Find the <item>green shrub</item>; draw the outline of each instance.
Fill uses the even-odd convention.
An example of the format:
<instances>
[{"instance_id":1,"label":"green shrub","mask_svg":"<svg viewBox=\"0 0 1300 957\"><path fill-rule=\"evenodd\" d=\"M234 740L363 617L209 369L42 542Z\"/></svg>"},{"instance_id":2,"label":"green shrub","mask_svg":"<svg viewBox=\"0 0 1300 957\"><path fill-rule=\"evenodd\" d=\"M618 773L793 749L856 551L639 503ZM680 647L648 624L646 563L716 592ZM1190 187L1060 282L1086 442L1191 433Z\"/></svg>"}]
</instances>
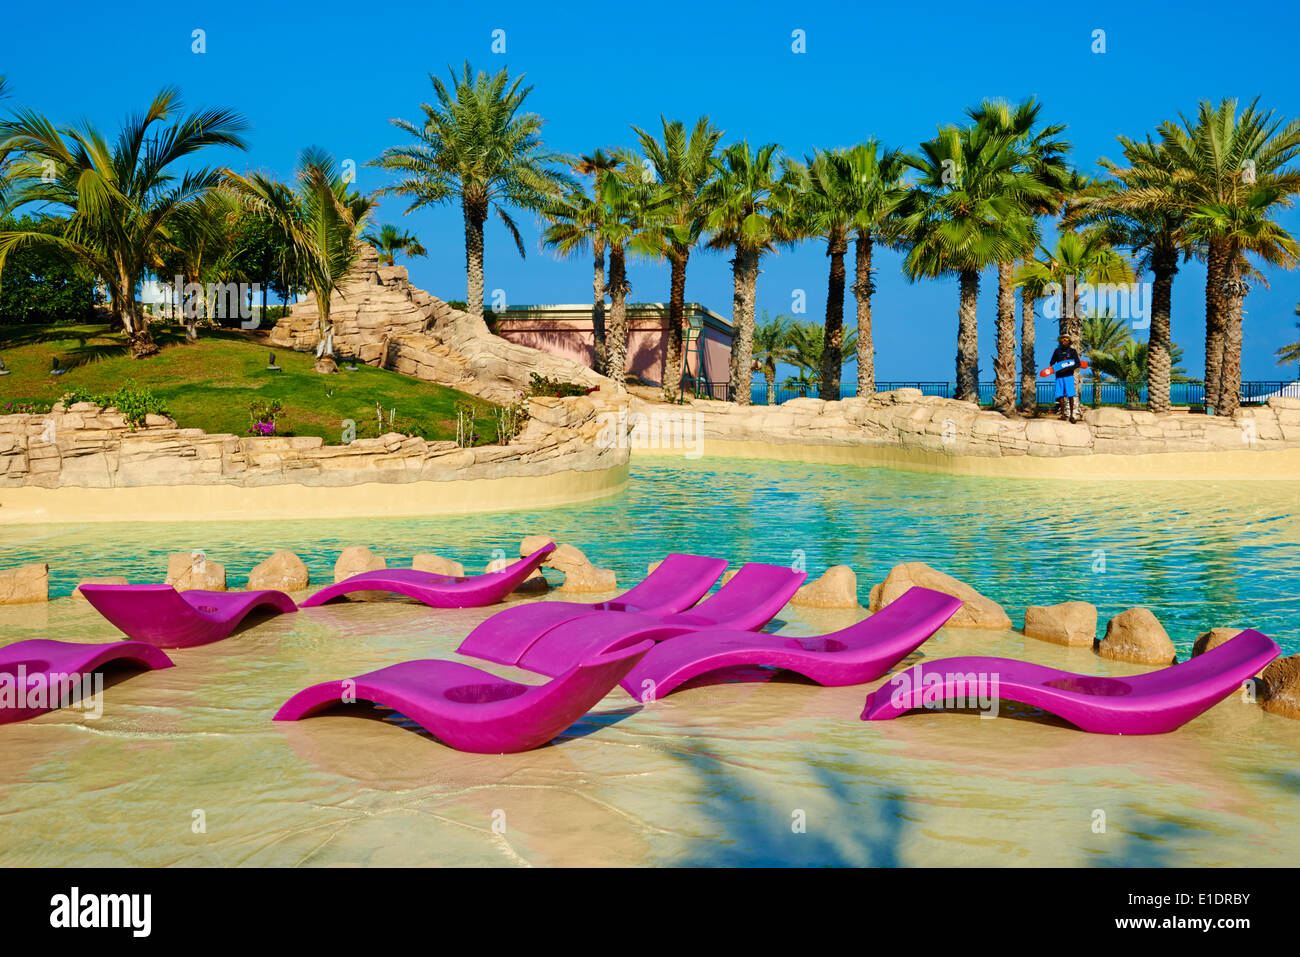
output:
<instances>
[{"instance_id":1,"label":"green shrub","mask_svg":"<svg viewBox=\"0 0 1300 957\"><path fill-rule=\"evenodd\" d=\"M589 394L593 389L589 387L542 376L533 372L530 376L530 395L535 396L565 397L582 396Z\"/></svg>"},{"instance_id":2,"label":"green shrub","mask_svg":"<svg viewBox=\"0 0 1300 957\"><path fill-rule=\"evenodd\" d=\"M148 415L168 415L164 400L154 395L148 386L138 386L134 379L128 379L115 391L111 393L94 394L82 389L74 389L64 394L61 399L66 407L78 402L90 402L102 408L115 407L134 429L144 425Z\"/></svg>"}]
</instances>

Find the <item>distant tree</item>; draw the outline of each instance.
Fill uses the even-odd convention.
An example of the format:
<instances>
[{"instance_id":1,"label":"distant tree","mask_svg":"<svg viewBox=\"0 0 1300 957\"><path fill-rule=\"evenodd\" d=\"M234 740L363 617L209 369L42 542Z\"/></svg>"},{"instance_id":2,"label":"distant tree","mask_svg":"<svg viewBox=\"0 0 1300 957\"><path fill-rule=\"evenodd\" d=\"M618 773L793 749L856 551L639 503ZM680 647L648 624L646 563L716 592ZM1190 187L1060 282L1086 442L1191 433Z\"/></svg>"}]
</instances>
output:
<instances>
[{"instance_id":1,"label":"distant tree","mask_svg":"<svg viewBox=\"0 0 1300 957\"><path fill-rule=\"evenodd\" d=\"M20 248L10 255L0 289L0 322L35 323L82 322L92 317L95 300L95 281L93 275L79 266L76 260L65 256L54 246L33 244ZM61 234L66 228L67 220L53 215L0 221L0 231L11 230Z\"/></svg>"}]
</instances>

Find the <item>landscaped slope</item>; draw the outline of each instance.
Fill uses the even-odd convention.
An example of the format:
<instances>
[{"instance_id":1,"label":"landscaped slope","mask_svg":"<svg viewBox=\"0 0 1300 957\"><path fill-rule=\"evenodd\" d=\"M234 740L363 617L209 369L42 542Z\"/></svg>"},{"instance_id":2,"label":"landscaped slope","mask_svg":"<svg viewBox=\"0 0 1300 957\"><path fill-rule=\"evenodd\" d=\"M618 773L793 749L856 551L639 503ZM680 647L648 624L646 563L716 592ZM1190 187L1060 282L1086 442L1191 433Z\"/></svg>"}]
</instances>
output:
<instances>
[{"instance_id":1,"label":"landscaped slope","mask_svg":"<svg viewBox=\"0 0 1300 957\"><path fill-rule=\"evenodd\" d=\"M0 326L0 354L12 374L0 378L0 415L27 403L47 407L69 391L98 394L115 392L129 378L164 400L168 412L182 428L199 428L211 433L246 434L253 423L248 406L255 400L279 401L283 407L276 434L323 437L327 444L340 442L345 420L355 421L358 436L398 431L438 441L456 438L456 401L471 402L478 410L479 442L495 440L495 421L489 403L443 386L365 365L329 376L313 372L314 356L283 349L274 351L281 372L267 371L270 348L247 336L227 330L202 330L198 342L186 343L180 328L154 327L155 338L165 347L158 356L138 361L127 357L124 337L101 326ZM49 373L54 357L67 372L59 376ZM379 428L377 408L382 409L383 427ZM393 409L397 410L391 428L388 420Z\"/></svg>"}]
</instances>

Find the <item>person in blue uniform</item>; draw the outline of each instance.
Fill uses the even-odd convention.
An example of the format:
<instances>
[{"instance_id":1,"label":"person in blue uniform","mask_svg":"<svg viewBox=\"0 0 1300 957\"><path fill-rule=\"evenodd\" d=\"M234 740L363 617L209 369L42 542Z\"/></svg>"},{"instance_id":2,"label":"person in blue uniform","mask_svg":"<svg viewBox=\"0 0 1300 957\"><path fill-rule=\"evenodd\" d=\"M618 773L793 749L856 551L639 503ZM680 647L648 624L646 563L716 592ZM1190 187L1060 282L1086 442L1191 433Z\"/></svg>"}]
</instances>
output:
<instances>
[{"instance_id":1,"label":"person in blue uniform","mask_svg":"<svg viewBox=\"0 0 1300 957\"><path fill-rule=\"evenodd\" d=\"M1054 396L1057 401L1058 414L1072 423L1078 422L1079 412L1079 401L1075 384L1075 374L1080 365L1080 355L1070 344L1070 337L1062 334L1058 339L1059 344L1051 356L1050 365L1055 367L1060 363L1068 362L1073 364L1056 370Z\"/></svg>"}]
</instances>

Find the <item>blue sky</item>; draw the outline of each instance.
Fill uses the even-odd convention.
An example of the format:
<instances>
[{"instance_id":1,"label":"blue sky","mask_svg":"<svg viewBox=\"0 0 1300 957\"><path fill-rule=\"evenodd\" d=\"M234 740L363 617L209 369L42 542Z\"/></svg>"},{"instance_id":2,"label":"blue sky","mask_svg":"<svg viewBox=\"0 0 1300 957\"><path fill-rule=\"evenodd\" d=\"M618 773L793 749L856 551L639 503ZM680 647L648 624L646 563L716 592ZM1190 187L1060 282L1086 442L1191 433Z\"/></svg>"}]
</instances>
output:
<instances>
[{"instance_id":1,"label":"blue sky","mask_svg":"<svg viewBox=\"0 0 1300 957\"><path fill-rule=\"evenodd\" d=\"M469 60L474 68L522 73L535 88L527 104L546 119L545 141L557 151L575 153L635 142L630 126L656 127L660 113L689 122L706 113L725 133L724 141L777 142L794 155L875 138L909 150L985 97L1042 99L1045 120L1067 123L1076 166L1095 173L1097 156L1119 156L1115 135L1141 136L1164 120L1194 113L1199 99L1253 98L1285 117L1300 116L1300 90L1294 82L1294 40L1300 17L1294 4L1252 4L1241 17L1219 4L1099 3L1058 7L1012 2L982 8L962 3L888 4L746 2L583 5L312 2L283 7L263 3L62 5L56 18L41 4L9 4L0 46L0 73L8 74L15 102L37 107L60 121L86 118L110 128L167 84L180 85L189 106L223 105L241 111L253 124L249 153L214 154L211 161L290 176L299 150L316 144L357 163L360 189L384 186L384 173L361 165L403 138L388 118L414 119L432 94L427 75ZM952 379L955 348L956 279L906 283L896 254L879 251L874 317L879 379ZM509 303L585 302L590 294L589 259L559 260L539 246L536 221L524 215L527 259L521 260L502 226L488 222L487 288L504 290ZM377 218L416 231L431 255L409 263L414 282L444 299L464 298L463 235L459 210L451 207L404 216L401 200L389 198ZM1245 377L1259 380L1295 375L1274 365L1273 350L1294 338L1300 274L1271 269L1247 299ZM828 262L821 242L766 258L757 293L759 309L789 313L795 290L806 290L808 318L824 315ZM1198 375L1203 361L1203 266L1184 265L1174 285L1174 339L1186 349L1188 369ZM730 315L732 274L725 255L699 252L688 274L687 297ZM629 268L634 301L667 299L667 269L638 261ZM992 378L994 275L988 272L979 295L982 378ZM192 31L205 30L206 53L192 53ZM1094 30L1105 30L1106 53L1092 53ZM492 53L494 30L505 30L505 54ZM1281 221L1300 234L1300 214L1291 209ZM806 53L792 52L794 30L806 35Z\"/></svg>"}]
</instances>

